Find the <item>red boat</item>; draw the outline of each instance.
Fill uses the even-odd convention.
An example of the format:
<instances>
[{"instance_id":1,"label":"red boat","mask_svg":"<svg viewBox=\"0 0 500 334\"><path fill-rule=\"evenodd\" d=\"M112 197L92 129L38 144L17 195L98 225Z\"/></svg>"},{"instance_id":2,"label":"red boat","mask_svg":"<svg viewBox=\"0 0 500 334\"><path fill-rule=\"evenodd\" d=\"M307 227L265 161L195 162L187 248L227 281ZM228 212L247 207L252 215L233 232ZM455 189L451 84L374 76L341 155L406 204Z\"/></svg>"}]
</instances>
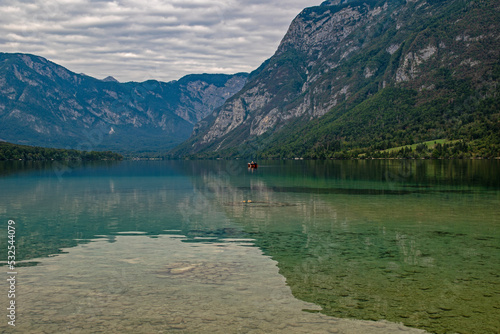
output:
<instances>
[{"instance_id":1,"label":"red boat","mask_svg":"<svg viewBox=\"0 0 500 334\"><path fill-rule=\"evenodd\" d=\"M258 164L252 161L253 162L248 163L248 168L250 168L254 169L258 167Z\"/></svg>"}]
</instances>

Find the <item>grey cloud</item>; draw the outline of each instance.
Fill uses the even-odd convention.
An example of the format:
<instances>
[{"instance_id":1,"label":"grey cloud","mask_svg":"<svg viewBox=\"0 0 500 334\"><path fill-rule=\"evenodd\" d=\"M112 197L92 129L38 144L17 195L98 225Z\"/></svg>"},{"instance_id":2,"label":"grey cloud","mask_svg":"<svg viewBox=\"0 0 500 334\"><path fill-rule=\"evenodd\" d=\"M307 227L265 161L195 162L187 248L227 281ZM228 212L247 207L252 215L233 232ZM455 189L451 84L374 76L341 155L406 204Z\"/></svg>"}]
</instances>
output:
<instances>
[{"instance_id":1,"label":"grey cloud","mask_svg":"<svg viewBox=\"0 0 500 334\"><path fill-rule=\"evenodd\" d=\"M321 4L316 0L265 1L261 0L151 0L146 2L142 0L35 0L29 1L3 0L0 4L0 47L2 52L22 52L39 54L76 72L82 72L99 78L112 75L121 81L142 81L150 78L166 81L177 79L189 73L233 73L243 71L252 71L273 54L292 20L303 8Z\"/></svg>"}]
</instances>

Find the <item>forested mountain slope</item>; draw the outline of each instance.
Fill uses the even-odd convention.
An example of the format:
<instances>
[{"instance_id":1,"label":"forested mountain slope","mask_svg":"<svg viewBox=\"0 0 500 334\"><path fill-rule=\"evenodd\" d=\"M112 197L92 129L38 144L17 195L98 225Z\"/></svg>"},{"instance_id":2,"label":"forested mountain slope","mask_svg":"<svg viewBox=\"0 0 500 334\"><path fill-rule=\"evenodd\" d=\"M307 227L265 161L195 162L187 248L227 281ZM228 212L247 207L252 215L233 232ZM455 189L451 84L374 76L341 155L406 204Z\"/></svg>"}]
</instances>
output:
<instances>
[{"instance_id":1,"label":"forested mountain slope","mask_svg":"<svg viewBox=\"0 0 500 334\"><path fill-rule=\"evenodd\" d=\"M316 7L307 8L295 18L275 54L251 75L245 87L197 126L190 140L172 151L172 156L195 155L201 157L232 156L329 158L336 157L381 156L389 148L436 140L444 142L437 152L432 152L434 147L420 147L421 154L439 156L500 156L500 104L498 83L500 76L500 2L491 0L430 0L386 1L327 1Z\"/></svg>"}]
</instances>

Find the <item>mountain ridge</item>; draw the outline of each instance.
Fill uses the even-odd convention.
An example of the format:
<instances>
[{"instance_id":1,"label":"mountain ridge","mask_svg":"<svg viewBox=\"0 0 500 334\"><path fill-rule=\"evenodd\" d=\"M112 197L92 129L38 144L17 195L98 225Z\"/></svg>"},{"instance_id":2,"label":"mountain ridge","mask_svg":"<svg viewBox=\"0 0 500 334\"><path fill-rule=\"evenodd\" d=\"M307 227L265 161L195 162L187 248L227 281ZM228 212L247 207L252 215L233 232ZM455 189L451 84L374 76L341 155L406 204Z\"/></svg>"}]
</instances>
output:
<instances>
[{"instance_id":1,"label":"mountain ridge","mask_svg":"<svg viewBox=\"0 0 500 334\"><path fill-rule=\"evenodd\" d=\"M18 53L12 54L0 53L0 139L14 143L39 146L73 148L86 150L103 149L122 151L144 151L167 150L188 138L194 125L240 89L246 82L247 73L240 73L232 75L220 74L204 74L187 76L178 80L166 83L154 80L121 83L108 77L103 80L75 73L42 57L34 55Z\"/></svg>"}]
</instances>

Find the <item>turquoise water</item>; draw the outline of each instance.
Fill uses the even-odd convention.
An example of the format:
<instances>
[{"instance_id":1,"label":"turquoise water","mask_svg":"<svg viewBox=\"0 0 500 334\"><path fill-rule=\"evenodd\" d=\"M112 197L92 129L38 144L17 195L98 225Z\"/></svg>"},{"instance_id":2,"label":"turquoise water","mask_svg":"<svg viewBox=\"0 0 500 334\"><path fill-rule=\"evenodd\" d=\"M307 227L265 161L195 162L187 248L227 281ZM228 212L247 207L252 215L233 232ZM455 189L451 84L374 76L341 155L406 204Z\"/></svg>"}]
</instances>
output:
<instances>
[{"instance_id":1,"label":"turquoise water","mask_svg":"<svg viewBox=\"0 0 500 334\"><path fill-rule=\"evenodd\" d=\"M0 211L4 226L0 231L1 249L7 249L7 223L10 218L16 222L16 257L18 270L16 328L0 322L0 329L8 331L53 333L58 332L173 332L274 332L391 333L423 330L433 333L498 333L500 323L500 162L493 161L261 161L257 170L247 170L245 161L124 161L126 162L62 165L58 163L32 164L9 162L0 164ZM7 294L1 294L0 305L8 305ZM8 254L4 250L0 257L4 264Z\"/></svg>"}]
</instances>

